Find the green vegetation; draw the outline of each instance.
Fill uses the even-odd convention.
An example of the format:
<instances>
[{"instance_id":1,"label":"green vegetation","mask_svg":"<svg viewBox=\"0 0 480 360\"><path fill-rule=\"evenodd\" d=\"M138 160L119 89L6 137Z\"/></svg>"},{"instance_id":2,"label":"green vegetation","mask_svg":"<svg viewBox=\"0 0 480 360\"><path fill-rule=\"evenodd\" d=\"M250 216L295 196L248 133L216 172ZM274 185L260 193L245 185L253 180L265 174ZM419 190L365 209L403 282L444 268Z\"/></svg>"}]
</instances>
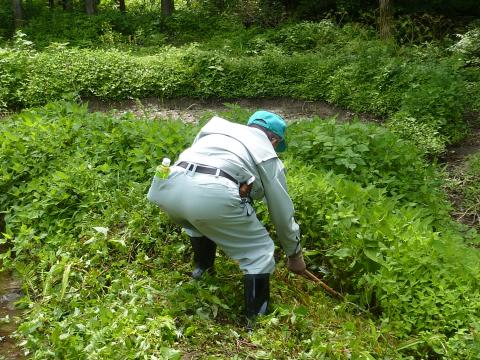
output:
<instances>
[{"instance_id":1,"label":"green vegetation","mask_svg":"<svg viewBox=\"0 0 480 360\"><path fill-rule=\"evenodd\" d=\"M373 125L312 121L293 124L289 132L291 148L285 160L289 169L288 180L303 235L310 269L328 269L325 279L348 295L347 299L365 308L360 314L355 307L328 299L314 284L287 274L281 260L273 282L274 312L262 319L252 335L245 332L241 315L241 275L236 265L221 256L216 277L199 282L189 281L190 256L185 236L157 208L147 203L145 195L158 159L165 155L174 157L191 141L198 128L173 121L154 121L87 113L86 108L72 103L57 103L23 112L0 123L1 201L5 214L6 230L2 241L9 250L2 255L3 268L14 268L23 278L26 296L21 303L25 309L25 318L18 331L23 345L34 358L141 358L145 357L178 358L187 353L199 353L207 356L247 358L406 358L433 356L447 359L475 359L479 349L479 267L478 236L470 232L467 245L460 227L446 216L450 208L441 195L441 177L437 168L424 162L415 147L386 130ZM233 107L224 117L243 122L246 110ZM265 208L258 208L259 216L264 217Z\"/></svg>"},{"instance_id":2,"label":"green vegetation","mask_svg":"<svg viewBox=\"0 0 480 360\"><path fill-rule=\"evenodd\" d=\"M160 3L130 1L122 14L113 0L99 2L96 15L85 15L84 2L63 0L65 11L54 2L23 1L23 14L14 11L15 1L0 3L0 111L22 111L0 121L0 221L1 271L15 271L22 279L25 296L18 304L26 313L18 329L18 341L32 359L177 359L184 358L349 359L421 359L478 360L480 352L480 237L477 232L480 207L480 156L474 154L448 178L435 159L468 134L480 111L480 32L477 0L415 2L404 0L395 1L390 39L379 39L378 1L206 0L175 1L176 12L160 17ZM308 267L347 297L344 303L329 298L310 281L287 274L282 256L272 281L273 312L260 320L254 332L248 334L243 326L241 285L242 276L235 263L220 255L216 276L195 283L188 276L191 255L186 236L145 198L157 161L166 155L173 158L193 140L199 126L161 119L153 121L128 115L89 113L83 101L141 99L146 97L220 99L287 97L307 101L322 101L374 117L383 124L339 123L333 118L295 121L289 128L289 151L284 155L290 191L302 233ZM251 111L233 106L221 116L243 123ZM444 190L454 195L459 218L471 228L451 219L454 209ZM271 230L265 206L259 205L257 214Z\"/></svg>"},{"instance_id":3,"label":"green vegetation","mask_svg":"<svg viewBox=\"0 0 480 360\"><path fill-rule=\"evenodd\" d=\"M398 47L391 43L383 43L367 30L351 25L340 28L328 21L287 25L275 31L238 30L229 33L227 38L213 37L210 42L200 45L194 43L179 47L165 46L157 49L154 54L140 54L118 49L87 49L71 48L61 44L53 44L41 51L34 50L33 44L18 34L14 46L0 51L0 81L1 85L0 104L4 107L28 107L67 97L74 98L126 99L153 96L163 98L181 97L224 98L290 97L308 100L324 100L360 112L368 112L389 119L389 127L407 139L414 139L427 153L438 154L444 150L446 144L459 141L468 132L462 116L480 102L478 94L469 93L476 79L462 69L464 63L457 53L452 54L439 48Z\"/></svg>"}]
</instances>

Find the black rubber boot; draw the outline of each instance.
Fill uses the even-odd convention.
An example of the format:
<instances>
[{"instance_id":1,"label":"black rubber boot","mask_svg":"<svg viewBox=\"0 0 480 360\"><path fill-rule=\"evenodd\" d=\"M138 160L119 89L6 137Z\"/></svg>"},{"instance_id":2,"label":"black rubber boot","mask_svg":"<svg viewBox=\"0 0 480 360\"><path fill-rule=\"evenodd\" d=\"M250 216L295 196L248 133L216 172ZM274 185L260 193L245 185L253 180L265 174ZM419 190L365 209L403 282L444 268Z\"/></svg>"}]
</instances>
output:
<instances>
[{"instance_id":1,"label":"black rubber boot","mask_svg":"<svg viewBox=\"0 0 480 360\"><path fill-rule=\"evenodd\" d=\"M269 282L270 274L248 274L244 276L244 288L245 308L247 320L247 329L250 330L253 328L255 322L255 318L259 315L267 314L270 296L270 287Z\"/></svg>"},{"instance_id":2,"label":"black rubber boot","mask_svg":"<svg viewBox=\"0 0 480 360\"><path fill-rule=\"evenodd\" d=\"M192 273L192 277L195 279L200 279L205 272L207 271L213 275L213 269L216 252L216 244L212 241L206 237L190 237L190 242L192 246L194 255L194 267Z\"/></svg>"}]
</instances>

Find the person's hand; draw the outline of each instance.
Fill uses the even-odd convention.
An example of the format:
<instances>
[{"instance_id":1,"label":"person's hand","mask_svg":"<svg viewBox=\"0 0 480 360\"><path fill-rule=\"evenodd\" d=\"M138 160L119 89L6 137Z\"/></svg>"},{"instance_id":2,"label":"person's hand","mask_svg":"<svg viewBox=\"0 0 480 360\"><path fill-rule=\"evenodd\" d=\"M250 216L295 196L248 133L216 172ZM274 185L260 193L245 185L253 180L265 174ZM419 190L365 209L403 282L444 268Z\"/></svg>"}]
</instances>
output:
<instances>
[{"instance_id":1,"label":"person's hand","mask_svg":"<svg viewBox=\"0 0 480 360\"><path fill-rule=\"evenodd\" d=\"M255 178L254 176L251 176L246 182L241 184L239 188L239 194L241 198L246 198L250 196L250 193L252 189Z\"/></svg>"},{"instance_id":2,"label":"person's hand","mask_svg":"<svg viewBox=\"0 0 480 360\"><path fill-rule=\"evenodd\" d=\"M240 185L239 190L239 194L241 198L247 198L250 194L250 192L252 188L253 184L248 184L244 183Z\"/></svg>"},{"instance_id":3,"label":"person's hand","mask_svg":"<svg viewBox=\"0 0 480 360\"><path fill-rule=\"evenodd\" d=\"M287 268L294 273L299 275L303 275L306 269L306 266L304 260L302 251L301 251L297 253L297 254L289 256L287 259Z\"/></svg>"}]
</instances>

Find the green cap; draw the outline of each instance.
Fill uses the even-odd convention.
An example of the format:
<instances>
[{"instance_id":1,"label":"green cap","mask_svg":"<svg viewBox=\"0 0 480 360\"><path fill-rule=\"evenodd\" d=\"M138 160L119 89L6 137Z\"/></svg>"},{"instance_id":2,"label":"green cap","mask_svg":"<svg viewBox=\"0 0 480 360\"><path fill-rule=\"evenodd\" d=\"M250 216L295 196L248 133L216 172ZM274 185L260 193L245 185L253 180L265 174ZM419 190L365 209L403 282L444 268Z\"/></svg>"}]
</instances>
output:
<instances>
[{"instance_id":1,"label":"green cap","mask_svg":"<svg viewBox=\"0 0 480 360\"><path fill-rule=\"evenodd\" d=\"M256 111L249 119L247 125L255 124L261 126L275 134L281 138L281 140L278 144L275 150L278 152L282 152L286 150L287 146L285 140L285 133L287 125L284 119L280 116L274 113L261 110L263 111Z\"/></svg>"}]
</instances>

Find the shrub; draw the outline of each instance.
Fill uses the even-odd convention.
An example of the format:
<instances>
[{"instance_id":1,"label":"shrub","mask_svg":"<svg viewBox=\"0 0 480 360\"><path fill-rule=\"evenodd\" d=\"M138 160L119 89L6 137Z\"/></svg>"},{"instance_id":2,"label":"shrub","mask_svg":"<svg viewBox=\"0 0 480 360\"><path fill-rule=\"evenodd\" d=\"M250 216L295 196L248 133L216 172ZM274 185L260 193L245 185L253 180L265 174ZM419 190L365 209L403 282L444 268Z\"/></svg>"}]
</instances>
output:
<instances>
[{"instance_id":1,"label":"shrub","mask_svg":"<svg viewBox=\"0 0 480 360\"><path fill-rule=\"evenodd\" d=\"M313 171L311 167L290 168L289 183L309 262L309 267L323 272L327 269L325 278L337 288L349 293L348 298L362 304L378 315L385 330L390 330L402 337L415 336L428 340L420 340L421 346L405 345L404 352L423 356L427 353L435 353L450 358L462 358L462 352L473 354L469 347L479 338L474 326L478 321L478 307L480 294L475 285L478 281L479 251L466 246L462 238L451 224L433 224L428 209L413 208L388 198L382 190L369 187L363 188L357 184L329 173L323 174ZM466 342L460 344L459 338Z\"/></svg>"},{"instance_id":2,"label":"shrub","mask_svg":"<svg viewBox=\"0 0 480 360\"><path fill-rule=\"evenodd\" d=\"M411 116L409 112L404 112L400 111L393 115L387 125L387 127L404 139L408 139L417 145L424 153L439 154L444 153L447 141L444 135L439 134L438 128L434 125L436 120L432 117L428 117L429 121L422 122Z\"/></svg>"},{"instance_id":3,"label":"shrub","mask_svg":"<svg viewBox=\"0 0 480 360\"><path fill-rule=\"evenodd\" d=\"M333 23L327 20L325 20L318 22L303 22L286 26L282 26L280 29L272 30L261 36L263 37L267 43L271 43L279 47L288 54L296 52L312 51L325 45L338 42L340 34L336 29Z\"/></svg>"},{"instance_id":4,"label":"shrub","mask_svg":"<svg viewBox=\"0 0 480 360\"><path fill-rule=\"evenodd\" d=\"M309 100L325 100L358 112L367 112L391 120L392 126L399 134L414 139L422 139L424 130L431 131L421 144L425 151L436 156L447 144L459 141L468 132L462 116L467 112L478 107L479 97L474 95L478 84L476 73L462 69L463 63L454 56L448 56L434 47L399 47L375 39L368 31L350 25L340 29L327 22L317 24L307 23L286 26L277 33L271 32L259 34L252 30L241 37L242 30L237 26L231 34L240 39L229 43L246 48L233 50L230 45L213 49L207 45L192 44L181 48L165 46L148 55L114 49L110 50L74 49L56 43L40 52L27 51L17 45L2 51L2 80L8 87L0 92L0 102L4 107L37 105L57 99L94 96L103 99L121 99L153 96L162 97L217 97L228 99L243 97L268 97L285 96ZM105 43L116 44L120 33L108 22L103 24L101 38ZM150 41L150 35L137 34L139 40ZM217 36L210 45L220 44ZM12 55L20 55L19 60Z\"/></svg>"},{"instance_id":5,"label":"shrub","mask_svg":"<svg viewBox=\"0 0 480 360\"><path fill-rule=\"evenodd\" d=\"M480 26L478 27L474 27L468 31L464 34L459 34L458 36L459 40L455 44L450 47L450 50L465 57L466 61L468 65L476 66L480 66Z\"/></svg>"},{"instance_id":6,"label":"shrub","mask_svg":"<svg viewBox=\"0 0 480 360\"><path fill-rule=\"evenodd\" d=\"M310 122L298 122L289 127L289 153L316 168L332 171L339 176L343 176L365 187L372 186L385 189L385 194L412 206L417 205L426 206L430 209L443 208L447 203L439 188L442 182L438 169L433 165L427 165L422 154L414 144L377 125L356 122L348 124L337 124L335 120L321 121L315 119Z\"/></svg>"}]
</instances>

